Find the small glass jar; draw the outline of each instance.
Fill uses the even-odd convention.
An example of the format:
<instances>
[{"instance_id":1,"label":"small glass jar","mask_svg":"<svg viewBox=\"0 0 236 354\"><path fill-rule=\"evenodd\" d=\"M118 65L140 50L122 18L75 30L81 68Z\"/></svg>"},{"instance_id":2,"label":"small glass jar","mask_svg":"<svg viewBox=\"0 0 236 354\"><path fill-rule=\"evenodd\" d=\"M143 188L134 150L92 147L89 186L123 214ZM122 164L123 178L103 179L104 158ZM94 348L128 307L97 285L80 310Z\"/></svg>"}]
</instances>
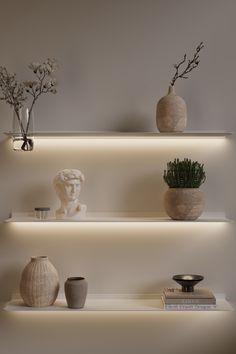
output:
<instances>
[{"instance_id":1,"label":"small glass jar","mask_svg":"<svg viewBox=\"0 0 236 354\"><path fill-rule=\"evenodd\" d=\"M36 218L41 220L49 218L48 217L48 213L50 210L50 208L48 207L37 207L33 210L35 210L35 214Z\"/></svg>"}]
</instances>

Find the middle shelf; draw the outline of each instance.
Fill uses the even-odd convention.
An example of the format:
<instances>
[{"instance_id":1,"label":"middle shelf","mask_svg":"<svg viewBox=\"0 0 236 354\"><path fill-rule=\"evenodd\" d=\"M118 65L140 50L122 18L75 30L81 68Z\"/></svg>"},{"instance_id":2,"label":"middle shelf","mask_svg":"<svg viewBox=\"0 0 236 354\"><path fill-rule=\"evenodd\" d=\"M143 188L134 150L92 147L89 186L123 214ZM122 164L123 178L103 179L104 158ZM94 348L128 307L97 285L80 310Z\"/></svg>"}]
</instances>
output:
<instances>
[{"instance_id":1,"label":"middle shelf","mask_svg":"<svg viewBox=\"0 0 236 354\"><path fill-rule=\"evenodd\" d=\"M173 220L168 217L163 216L147 215L138 214L130 213L88 213L86 217L82 219L57 219L53 216L50 216L46 219L40 219L36 218L33 214L27 213L12 213L11 217L4 221L8 223L17 222L36 223L34 222L47 223L57 222L76 223L83 223L106 222L108 223L113 222L118 222L124 223L128 222L135 223L190 223L198 223L225 222L229 222L230 220L226 218L223 213L206 213L196 220L182 221L184 220Z\"/></svg>"}]
</instances>

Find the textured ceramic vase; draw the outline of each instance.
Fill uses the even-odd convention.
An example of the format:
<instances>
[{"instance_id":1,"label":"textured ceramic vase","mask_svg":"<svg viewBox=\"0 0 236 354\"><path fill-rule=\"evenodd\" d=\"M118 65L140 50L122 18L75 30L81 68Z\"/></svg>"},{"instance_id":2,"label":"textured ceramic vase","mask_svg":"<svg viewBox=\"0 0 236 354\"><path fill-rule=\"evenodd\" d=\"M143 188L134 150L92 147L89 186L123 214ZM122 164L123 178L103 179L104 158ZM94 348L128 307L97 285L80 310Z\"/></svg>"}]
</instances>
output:
<instances>
[{"instance_id":1,"label":"textured ceramic vase","mask_svg":"<svg viewBox=\"0 0 236 354\"><path fill-rule=\"evenodd\" d=\"M65 294L67 302L69 308L75 308L73 309L83 308L85 304L87 294L88 286L87 281L82 277L72 277L67 279L64 286L65 290Z\"/></svg>"},{"instance_id":2,"label":"textured ceramic vase","mask_svg":"<svg viewBox=\"0 0 236 354\"><path fill-rule=\"evenodd\" d=\"M169 90L167 95L161 98L158 103L157 106L156 116L157 126L160 132L182 132L185 130L187 122L187 110L185 101L181 97L176 95L173 86L169 86Z\"/></svg>"},{"instance_id":3,"label":"textured ceramic vase","mask_svg":"<svg viewBox=\"0 0 236 354\"><path fill-rule=\"evenodd\" d=\"M36 307L45 307L53 305L57 297L59 289L59 281L58 274L55 268L49 260L47 256L39 256L37 257L31 257L31 261L27 264L22 273L20 284L20 293L24 301L27 306Z\"/></svg>"},{"instance_id":4,"label":"textured ceramic vase","mask_svg":"<svg viewBox=\"0 0 236 354\"><path fill-rule=\"evenodd\" d=\"M172 219L177 220L195 220L202 214L204 207L204 197L203 192L196 188L169 188L166 192L164 196L164 205L166 212Z\"/></svg>"}]
</instances>

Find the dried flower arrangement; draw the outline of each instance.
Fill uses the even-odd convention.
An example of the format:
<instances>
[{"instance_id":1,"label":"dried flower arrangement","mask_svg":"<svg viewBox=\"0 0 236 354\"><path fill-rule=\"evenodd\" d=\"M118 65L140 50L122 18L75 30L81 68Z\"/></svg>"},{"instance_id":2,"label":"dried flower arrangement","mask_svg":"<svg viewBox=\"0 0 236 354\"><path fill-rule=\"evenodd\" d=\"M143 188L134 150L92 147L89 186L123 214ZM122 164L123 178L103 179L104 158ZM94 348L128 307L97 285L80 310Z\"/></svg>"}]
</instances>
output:
<instances>
[{"instance_id":1,"label":"dried flower arrangement","mask_svg":"<svg viewBox=\"0 0 236 354\"><path fill-rule=\"evenodd\" d=\"M188 79L188 74L193 70L198 67L200 62L200 58L199 54L204 46L202 41L196 48L196 49L192 59L188 59L185 53L183 58L179 63L174 65L175 73L171 80L169 87L168 94L161 98L157 103L156 116L157 127L161 133L164 132L182 132L185 130L187 123L187 107L185 102L183 98L179 96L175 93L175 84L178 79Z\"/></svg>"},{"instance_id":2,"label":"dried flower arrangement","mask_svg":"<svg viewBox=\"0 0 236 354\"><path fill-rule=\"evenodd\" d=\"M58 66L56 59L48 59L42 63L30 63L28 67L32 71L35 76L35 80L31 81L18 82L16 78L16 74L9 73L5 67L0 66L0 100L2 100L9 104L13 109L16 115L19 124L23 142L21 149L25 151L33 150L33 143L32 139L28 139L28 131L31 119L32 119L32 111L35 103L42 94L51 93L55 94L57 92L56 87L57 83L53 75ZM29 97L31 98L28 110L28 119L25 127L21 119L20 111Z\"/></svg>"},{"instance_id":3,"label":"dried flower arrangement","mask_svg":"<svg viewBox=\"0 0 236 354\"><path fill-rule=\"evenodd\" d=\"M204 46L203 42L200 42L200 43L196 48L195 52L192 59L188 59L187 61L187 56L185 53L183 58L178 64L174 64L175 72L174 76L173 77L170 83L173 87L177 79L181 78L184 79L188 79L188 76L185 75L189 74L193 69L197 68L200 62L200 60L199 53ZM184 69L183 67L184 63L186 65ZM180 72L180 68L181 69L183 68L182 72Z\"/></svg>"}]
</instances>

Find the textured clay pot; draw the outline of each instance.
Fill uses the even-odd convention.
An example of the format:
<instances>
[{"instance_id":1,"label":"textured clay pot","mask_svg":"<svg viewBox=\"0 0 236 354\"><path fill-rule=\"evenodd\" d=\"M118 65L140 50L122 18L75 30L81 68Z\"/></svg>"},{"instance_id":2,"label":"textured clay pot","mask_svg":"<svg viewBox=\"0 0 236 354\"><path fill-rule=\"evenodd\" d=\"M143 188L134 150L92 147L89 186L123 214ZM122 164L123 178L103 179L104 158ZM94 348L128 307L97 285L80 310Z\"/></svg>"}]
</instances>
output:
<instances>
[{"instance_id":1,"label":"textured clay pot","mask_svg":"<svg viewBox=\"0 0 236 354\"><path fill-rule=\"evenodd\" d=\"M59 289L59 281L58 274L55 268L49 260L47 256L38 256L36 257L31 257L31 261L27 264L22 273L20 284L20 293L24 301L27 306L36 307L45 307L53 305L57 297Z\"/></svg>"},{"instance_id":2,"label":"textured clay pot","mask_svg":"<svg viewBox=\"0 0 236 354\"><path fill-rule=\"evenodd\" d=\"M187 122L187 110L185 101L181 97L176 95L173 86L169 86L169 90L167 95L161 98L158 103L157 106L156 116L157 126L160 132L182 132L185 130Z\"/></svg>"},{"instance_id":3,"label":"textured clay pot","mask_svg":"<svg viewBox=\"0 0 236 354\"><path fill-rule=\"evenodd\" d=\"M195 220L202 214L204 207L204 197L203 192L196 188L170 188L165 192L164 199L164 205L166 212L172 219L177 220Z\"/></svg>"},{"instance_id":4,"label":"textured clay pot","mask_svg":"<svg viewBox=\"0 0 236 354\"><path fill-rule=\"evenodd\" d=\"M82 277L71 277L66 280L64 287L65 289L65 294L67 302L69 308L73 308L75 309L79 308L83 308L85 303L87 294L88 286L87 281Z\"/></svg>"}]
</instances>

